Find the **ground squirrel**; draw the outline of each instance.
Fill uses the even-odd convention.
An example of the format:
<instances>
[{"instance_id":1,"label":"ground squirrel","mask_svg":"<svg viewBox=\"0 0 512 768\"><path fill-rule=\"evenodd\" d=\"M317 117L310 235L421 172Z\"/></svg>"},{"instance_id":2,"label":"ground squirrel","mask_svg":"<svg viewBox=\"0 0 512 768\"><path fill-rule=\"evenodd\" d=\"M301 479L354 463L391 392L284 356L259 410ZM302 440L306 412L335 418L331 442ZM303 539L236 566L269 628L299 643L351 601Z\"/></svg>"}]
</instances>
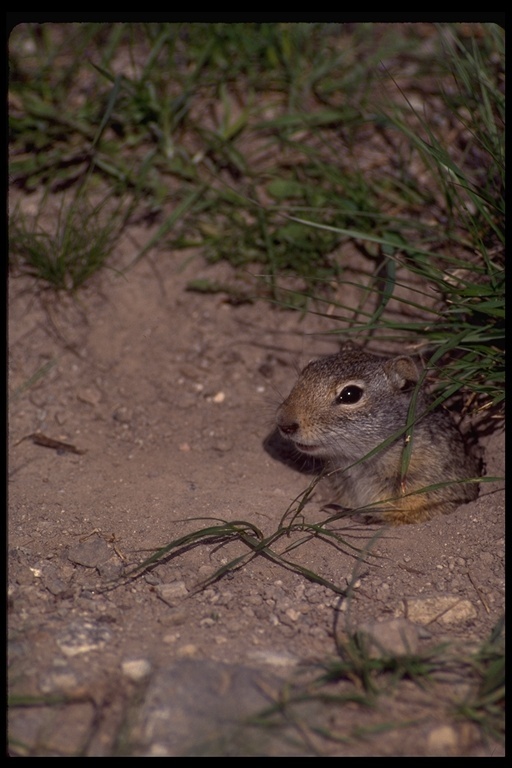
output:
<instances>
[{"instance_id":1,"label":"ground squirrel","mask_svg":"<svg viewBox=\"0 0 512 768\"><path fill-rule=\"evenodd\" d=\"M302 454L321 459L334 484L336 495L335 501L346 508L364 512L366 517L393 524L422 522L440 513L449 513L459 505L475 499L478 494L478 483L459 482L480 476L478 461L466 452L462 437L447 412L441 409L428 410L429 400L421 387L416 393L415 419L410 439L404 430L419 377L418 367L410 356L400 356L387 359L368 353L349 343L338 353L307 364L287 399L278 408L276 421L279 430ZM410 440L408 463L404 449Z\"/></svg>"}]
</instances>

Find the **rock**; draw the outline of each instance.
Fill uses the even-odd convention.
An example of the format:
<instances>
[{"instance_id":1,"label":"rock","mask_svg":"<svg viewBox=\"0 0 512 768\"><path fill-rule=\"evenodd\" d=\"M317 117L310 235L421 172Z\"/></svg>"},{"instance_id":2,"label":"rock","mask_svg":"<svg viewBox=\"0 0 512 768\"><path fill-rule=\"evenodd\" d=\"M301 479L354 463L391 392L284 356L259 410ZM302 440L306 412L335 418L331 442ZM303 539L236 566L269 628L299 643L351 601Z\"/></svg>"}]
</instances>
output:
<instances>
[{"instance_id":1,"label":"rock","mask_svg":"<svg viewBox=\"0 0 512 768\"><path fill-rule=\"evenodd\" d=\"M439 755L452 756L457 754L458 742L457 734L452 726L448 725L441 725L431 730L427 739L427 755Z\"/></svg>"},{"instance_id":2,"label":"rock","mask_svg":"<svg viewBox=\"0 0 512 768\"><path fill-rule=\"evenodd\" d=\"M98 405L101 400L102 395L97 389L93 388L82 388L77 391L77 397L80 401L90 405L94 406Z\"/></svg>"},{"instance_id":3,"label":"rock","mask_svg":"<svg viewBox=\"0 0 512 768\"><path fill-rule=\"evenodd\" d=\"M401 656L416 653L418 648L418 633L416 627L409 621L400 618L381 622L373 622L361 624L356 633L365 645L367 651L371 657L376 658L383 656Z\"/></svg>"},{"instance_id":4,"label":"rock","mask_svg":"<svg viewBox=\"0 0 512 768\"><path fill-rule=\"evenodd\" d=\"M123 675L134 682L140 681L149 676L151 669L151 663L146 659L134 659L132 660L127 660L122 662L121 667Z\"/></svg>"},{"instance_id":5,"label":"rock","mask_svg":"<svg viewBox=\"0 0 512 768\"><path fill-rule=\"evenodd\" d=\"M77 620L69 624L69 625L56 639L57 644L66 656L71 657L95 650L102 649L112 637L110 630L103 625L97 622L89 620Z\"/></svg>"},{"instance_id":6,"label":"rock","mask_svg":"<svg viewBox=\"0 0 512 768\"><path fill-rule=\"evenodd\" d=\"M90 568L95 568L109 559L112 553L108 545L102 538L96 536L70 549L68 553L68 559L72 562Z\"/></svg>"},{"instance_id":7,"label":"rock","mask_svg":"<svg viewBox=\"0 0 512 768\"><path fill-rule=\"evenodd\" d=\"M184 582L182 580L169 583L161 584L155 587L156 594L165 602L172 607L179 604L188 594L188 591Z\"/></svg>"},{"instance_id":8,"label":"rock","mask_svg":"<svg viewBox=\"0 0 512 768\"><path fill-rule=\"evenodd\" d=\"M477 612L474 606L468 599L464 599L456 595L448 594L438 596L407 598L404 601L404 612L407 618L412 621L421 624L429 624L435 621L446 624L462 623L477 616Z\"/></svg>"},{"instance_id":9,"label":"rock","mask_svg":"<svg viewBox=\"0 0 512 768\"><path fill-rule=\"evenodd\" d=\"M49 562L43 562L38 565L34 574L38 578L40 578L44 586L49 592L55 596L64 596L70 588L74 572L73 568L69 563L59 567L53 563Z\"/></svg>"},{"instance_id":10,"label":"rock","mask_svg":"<svg viewBox=\"0 0 512 768\"><path fill-rule=\"evenodd\" d=\"M171 756L254 755L261 754L262 742L265 738L263 730L244 726L244 721L268 706L270 692L277 696L278 681L275 675L270 676L240 665L230 665L208 660L196 660L183 658L180 662L162 670L151 681L141 708L136 728L139 742L147 754Z\"/></svg>"}]
</instances>

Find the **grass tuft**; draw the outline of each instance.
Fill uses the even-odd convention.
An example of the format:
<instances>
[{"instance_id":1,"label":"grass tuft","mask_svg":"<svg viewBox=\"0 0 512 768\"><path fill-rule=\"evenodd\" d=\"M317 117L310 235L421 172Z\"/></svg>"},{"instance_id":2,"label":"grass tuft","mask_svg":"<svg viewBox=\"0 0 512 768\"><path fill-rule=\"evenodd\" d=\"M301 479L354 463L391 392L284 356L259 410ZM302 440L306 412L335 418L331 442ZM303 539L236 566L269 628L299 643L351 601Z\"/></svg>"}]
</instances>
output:
<instances>
[{"instance_id":1,"label":"grass tuft","mask_svg":"<svg viewBox=\"0 0 512 768\"><path fill-rule=\"evenodd\" d=\"M97 272L107 265L118 239L120 228L120 217L106 218L103 201L92 208L84 198L74 202L68 207L63 203L55 218L46 216L44 225L40 221L40 215L32 222L19 211L13 214L9 235L9 244L11 264L21 273L29 275L58 291L76 292Z\"/></svg>"},{"instance_id":2,"label":"grass tuft","mask_svg":"<svg viewBox=\"0 0 512 768\"><path fill-rule=\"evenodd\" d=\"M430 647L416 653L371 653L363 636L356 632L337 642L338 657L320 662L321 671L315 675L311 667L301 670L295 683L288 683L273 703L251 721L262 729L292 729L296 740L307 750L313 748L317 755L330 755L337 744L353 744L392 731L416 727L425 721L424 710L420 720L411 708L411 715L397 721L388 719L389 702L400 696L404 681L413 685L429 700L432 709L434 697L437 715L454 728L463 721L477 725L485 742L503 743L505 735L504 716L504 653L501 621L488 639L475 651L469 652L448 643ZM457 689L461 684L469 691L461 703ZM365 726L354 725L364 715ZM311 708L312 703L323 708L319 711ZM405 694L410 699L410 687Z\"/></svg>"}]
</instances>

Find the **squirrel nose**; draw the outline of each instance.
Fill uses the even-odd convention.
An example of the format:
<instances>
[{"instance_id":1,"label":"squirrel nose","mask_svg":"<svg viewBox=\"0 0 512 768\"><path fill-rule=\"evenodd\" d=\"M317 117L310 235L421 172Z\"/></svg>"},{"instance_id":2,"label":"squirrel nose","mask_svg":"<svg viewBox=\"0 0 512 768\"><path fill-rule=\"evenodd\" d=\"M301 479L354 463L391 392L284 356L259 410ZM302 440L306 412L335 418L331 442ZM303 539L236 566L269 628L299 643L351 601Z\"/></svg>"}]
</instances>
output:
<instances>
[{"instance_id":1,"label":"squirrel nose","mask_svg":"<svg viewBox=\"0 0 512 768\"><path fill-rule=\"evenodd\" d=\"M287 435L291 435L297 432L299 426L297 422L291 422L289 423L279 423L278 425L281 432Z\"/></svg>"}]
</instances>

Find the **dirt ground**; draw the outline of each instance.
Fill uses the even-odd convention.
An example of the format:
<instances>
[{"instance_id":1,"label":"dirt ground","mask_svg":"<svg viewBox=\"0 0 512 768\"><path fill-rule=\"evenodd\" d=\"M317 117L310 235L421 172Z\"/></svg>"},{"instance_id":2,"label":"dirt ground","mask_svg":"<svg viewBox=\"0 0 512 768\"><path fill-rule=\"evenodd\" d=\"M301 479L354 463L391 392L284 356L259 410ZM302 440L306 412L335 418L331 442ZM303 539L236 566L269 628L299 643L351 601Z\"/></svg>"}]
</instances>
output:
<instances>
[{"instance_id":1,"label":"dirt ground","mask_svg":"<svg viewBox=\"0 0 512 768\"><path fill-rule=\"evenodd\" d=\"M9 755L173 755L214 754L439 755L501 756L504 749L453 714L452 701L464 699L472 683L465 673L437 681L432 691L405 680L369 710L354 702L343 707L315 701L300 703L281 729L245 723L248 717L283 699L285 685L318 673L318 665L336 656L336 639L364 626L395 653L404 645L419 652L445 641L474 649L487 638L504 612L504 497L500 483L483 485L479 499L452 514L424 524L390 529L375 538L377 529L349 518L338 524L350 545L370 548L376 557L361 564L349 546L342 550L319 540L304 541L288 557L333 583L354 586L349 600L260 556L197 593L194 585L246 550L242 542L211 540L178 550L135 579L124 581L123 574L158 548L213 521L249 520L266 535L275 530L290 503L312 479L279 459L267 445L276 406L295 381L296 371L312 357L336 350L336 339L317 335L334 327L328 319L277 310L264 303L232 305L219 295L200 295L184 290L189 278L223 279L229 273L225 265L207 266L198 255L159 251L123 275L105 270L76 300L36 292L29 278L12 277L9 286L9 516L8 520L9 682L14 704L9 713ZM484 440L487 475L504 475L503 433L499 428ZM316 493L303 512L309 522L325 519L322 494ZM76 451L44 445L38 434L74 446ZM345 737L335 742L320 737L321 728ZM279 552L292 541L278 543Z\"/></svg>"}]
</instances>

